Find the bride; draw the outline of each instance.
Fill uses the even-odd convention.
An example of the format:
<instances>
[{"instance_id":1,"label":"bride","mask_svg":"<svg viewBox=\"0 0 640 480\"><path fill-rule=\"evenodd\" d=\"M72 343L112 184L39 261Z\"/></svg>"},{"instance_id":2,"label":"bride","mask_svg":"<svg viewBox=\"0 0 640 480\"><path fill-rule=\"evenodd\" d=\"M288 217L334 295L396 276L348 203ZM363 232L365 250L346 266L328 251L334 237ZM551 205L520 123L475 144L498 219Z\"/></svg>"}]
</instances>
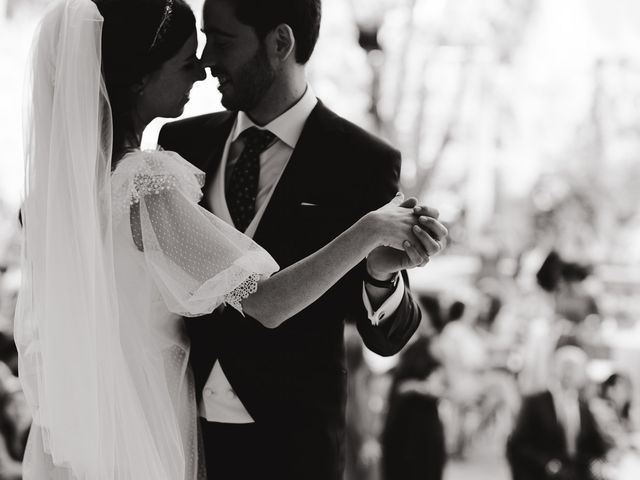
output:
<instances>
[{"instance_id":1,"label":"bride","mask_svg":"<svg viewBox=\"0 0 640 480\"><path fill-rule=\"evenodd\" d=\"M218 308L234 308L246 312L271 329L312 303L380 244L402 249L416 223L416 210L401 207L398 200L370 213L321 250L271 277L279 268L272 258L250 239L197 205L204 174L173 152L139 150L141 130L154 118L180 116L193 83L205 77L196 55L195 17L183 0L60 0L48 11L40 25L33 48L29 107L24 218L23 281L16 318L16 340L20 356L20 376L34 419L25 458L24 479L141 480L191 480L205 477L198 455L198 429L192 377L187 364L189 345L183 329L182 316L198 316ZM123 43L120 26L136 21L136 34ZM127 63L127 53L121 46L144 55L145 63Z\"/></svg>"}]
</instances>

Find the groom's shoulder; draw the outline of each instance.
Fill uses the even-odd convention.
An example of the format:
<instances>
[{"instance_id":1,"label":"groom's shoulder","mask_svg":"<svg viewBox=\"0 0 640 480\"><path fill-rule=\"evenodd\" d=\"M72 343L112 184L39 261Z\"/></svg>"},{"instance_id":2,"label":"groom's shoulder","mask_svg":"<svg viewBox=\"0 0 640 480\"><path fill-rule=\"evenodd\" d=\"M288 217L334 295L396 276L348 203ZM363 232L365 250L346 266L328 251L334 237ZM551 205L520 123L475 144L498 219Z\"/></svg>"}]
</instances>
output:
<instances>
[{"instance_id":1,"label":"groom's shoulder","mask_svg":"<svg viewBox=\"0 0 640 480\"><path fill-rule=\"evenodd\" d=\"M220 127L232 119L234 114L228 111L221 111L182 119L165 124L160 131L158 143L166 149L185 142L192 143L198 140L206 140L208 134Z\"/></svg>"},{"instance_id":2,"label":"groom's shoulder","mask_svg":"<svg viewBox=\"0 0 640 480\"><path fill-rule=\"evenodd\" d=\"M318 114L321 120L329 130L331 135L338 141L343 144L359 151L364 151L370 154L396 158L400 156L400 152L385 140L377 136L358 125L336 113L321 103L318 106Z\"/></svg>"}]
</instances>

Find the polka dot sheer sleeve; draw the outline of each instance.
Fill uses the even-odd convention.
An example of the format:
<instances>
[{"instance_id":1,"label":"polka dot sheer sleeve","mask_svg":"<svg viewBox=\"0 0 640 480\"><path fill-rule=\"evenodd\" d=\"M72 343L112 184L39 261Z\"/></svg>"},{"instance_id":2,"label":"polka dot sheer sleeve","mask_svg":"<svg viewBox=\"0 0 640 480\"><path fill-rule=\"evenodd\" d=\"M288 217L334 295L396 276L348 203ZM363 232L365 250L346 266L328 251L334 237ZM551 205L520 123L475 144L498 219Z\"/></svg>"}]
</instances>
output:
<instances>
[{"instance_id":1,"label":"polka dot sheer sleeve","mask_svg":"<svg viewBox=\"0 0 640 480\"><path fill-rule=\"evenodd\" d=\"M197 316L210 312L224 302L241 311L241 301L256 290L258 282L278 270L278 266L271 256L248 237L198 205L204 174L174 152L146 151L127 155L117 167L112 176L112 201L114 205L114 231L121 236L126 236L131 248L137 249L168 307L172 312L185 316Z\"/></svg>"}]
</instances>

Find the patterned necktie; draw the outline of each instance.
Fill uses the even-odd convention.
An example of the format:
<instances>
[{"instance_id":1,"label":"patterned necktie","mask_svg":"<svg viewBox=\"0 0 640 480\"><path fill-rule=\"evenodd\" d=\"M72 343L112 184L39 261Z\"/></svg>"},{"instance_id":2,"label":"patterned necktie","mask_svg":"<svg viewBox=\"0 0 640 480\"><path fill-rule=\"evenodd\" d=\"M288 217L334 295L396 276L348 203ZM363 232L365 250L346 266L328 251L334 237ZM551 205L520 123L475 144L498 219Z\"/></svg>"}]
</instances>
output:
<instances>
[{"instance_id":1,"label":"patterned necktie","mask_svg":"<svg viewBox=\"0 0 640 480\"><path fill-rule=\"evenodd\" d=\"M251 222L255 214L256 202L260 172L260 154L265 151L276 136L267 130L261 130L255 127L251 127L243 132L240 136L244 143L244 148L233 169L226 191L227 204L234 224L238 230L244 232Z\"/></svg>"}]
</instances>

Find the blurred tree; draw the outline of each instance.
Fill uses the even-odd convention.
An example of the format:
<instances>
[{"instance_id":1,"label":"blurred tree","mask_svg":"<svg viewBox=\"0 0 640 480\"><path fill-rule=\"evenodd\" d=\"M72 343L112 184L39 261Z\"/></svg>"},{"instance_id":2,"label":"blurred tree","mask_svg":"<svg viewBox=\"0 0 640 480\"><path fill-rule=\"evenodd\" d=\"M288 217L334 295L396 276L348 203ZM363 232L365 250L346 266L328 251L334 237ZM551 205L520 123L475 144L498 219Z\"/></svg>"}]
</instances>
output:
<instances>
[{"instance_id":1,"label":"blurred tree","mask_svg":"<svg viewBox=\"0 0 640 480\"><path fill-rule=\"evenodd\" d=\"M532 197L535 214L534 220L538 237L551 232L559 249L564 250L564 254L601 262L628 263L633 260L629 246L620 244L626 230L638 230L637 206L640 202L640 190L636 187L640 181L640 166L636 160L640 149L640 111L637 107L640 103L640 63L629 58L601 57L595 60L592 69L592 89L588 114L578 126L563 155L558 159L556 172L540 179Z\"/></svg>"},{"instance_id":2,"label":"blurred tree","mask_svg":"<svg viewBox=\"0 0 640 480\"><path fill-rule=\"evenodd\" d=\"M478 111L469 107L485 94L499 91L500 73L512 60L519 46L535 7L537 0L495 0L483 2L473 2L465 0L445 1L410 0L402 4L383 29L381 42L385 53L385 72L383 80L383 133L395 144L401 147L405 158L404 188L406 192L419 196L428 189L442 160L454 149L469 141L470 125L476 122ZM502 99L496 95L497 102L482 101L482 108L502 109ZM494 137L499 136L500 126L495 124L491 129ZM493 122L503 121L505 116L491 115Z\"/></svg>"}]
</instances>

